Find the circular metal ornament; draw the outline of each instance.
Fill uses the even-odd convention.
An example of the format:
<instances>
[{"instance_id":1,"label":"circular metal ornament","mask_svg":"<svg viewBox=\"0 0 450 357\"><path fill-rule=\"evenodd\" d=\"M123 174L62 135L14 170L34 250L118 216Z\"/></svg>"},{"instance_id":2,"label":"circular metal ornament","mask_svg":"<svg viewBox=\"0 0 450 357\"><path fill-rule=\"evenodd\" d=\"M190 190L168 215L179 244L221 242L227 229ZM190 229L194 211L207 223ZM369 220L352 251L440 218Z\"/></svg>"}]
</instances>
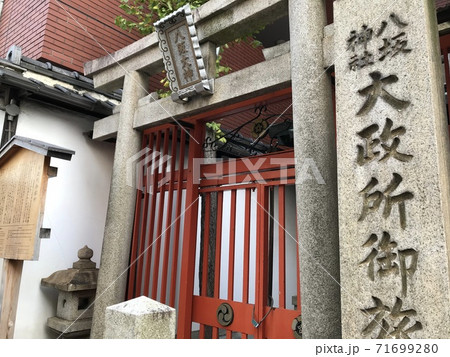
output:
<instances>
[{"instance_id":1,"label":"circular metal ornament","mask_svg":"<svg viewBox=\"0 0 450 357\"><path fill-rule=\"evenodd\" d=\"M234 316L234 312L231 306L227 303L222 303L218 308L216 313L217 317L217 321L218 321L220 325L225 327L230 325L233 321Z\"/></svg>"},{"instance_id":2,"label":"circular metal ornament","mask_svg":"<svg viewBox=\"0 0 450 357\"><path fill-rule=\"evenodd\" d=\"M263 134L268 127L268 124L266 120L267 119L261 118L254 123L252 130L252 137L256 139L263 136Z\"/></svg>"},{"instance_id":3,"label":"circular metal ornament","mask_svg":"<svg viewBox=\"0 0 450 357\"><path fill-rule=\"evenodd\" d=\"M294 338L298 339L302 339L302 319L300 314L299 316L294 319L292 323L292 327Z\"/></svg>"}]
</instances>

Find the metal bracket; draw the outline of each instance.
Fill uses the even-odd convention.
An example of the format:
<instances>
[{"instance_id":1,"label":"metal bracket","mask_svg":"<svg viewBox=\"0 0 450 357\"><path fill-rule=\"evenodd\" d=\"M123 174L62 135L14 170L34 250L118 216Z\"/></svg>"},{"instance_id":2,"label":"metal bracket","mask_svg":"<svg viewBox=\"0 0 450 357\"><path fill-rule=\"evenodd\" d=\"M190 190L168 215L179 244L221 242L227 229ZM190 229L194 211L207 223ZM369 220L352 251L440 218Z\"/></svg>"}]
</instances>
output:
<instances>
[{"instance_id":1,"label":"metal bracket","mask_svg":"<svg viewBox=\"0 0 450 357\"><path fill-rule=\"evenodd\" d=\"M38 236L42 239L49 239L51 235L51 229L49 228L40 228L40 236Z\"/></svg>"},{"instance_id":2,"label":"metal bracket","mask_svg":"<svg viewBox=\"0 0 450 357\"><path fill-rule=\"evenodd\" d=\"M57 177L58 169L59 168L55 167L49 166L47 172L48 177L51 178Z\"/></svg>"},{"instance_id":3,"label":"metal bracket","mask_svg":"<svg viewBox=\"0 0 450 357\"><path fill-rule=\"evenodd\" d=\"M273 298L269 296L270 304L270 308L269 310L259 322L257 320L256 322L254 311L255 313L255 305L253 306L252 319L252 325L256 328L258 328L267 317L274 308L273 307Z\"/></svg>"}]
</instances>

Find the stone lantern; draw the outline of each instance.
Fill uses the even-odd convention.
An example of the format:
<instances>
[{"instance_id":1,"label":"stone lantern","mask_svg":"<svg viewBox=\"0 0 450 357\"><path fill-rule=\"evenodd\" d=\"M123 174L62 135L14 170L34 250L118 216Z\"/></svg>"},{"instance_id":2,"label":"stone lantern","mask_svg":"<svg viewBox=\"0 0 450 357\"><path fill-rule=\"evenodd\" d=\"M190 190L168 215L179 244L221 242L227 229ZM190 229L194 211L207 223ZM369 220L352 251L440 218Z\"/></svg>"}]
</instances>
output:
<instances>
[{"instance_id":1,"label":"stone lantern","mask_svg":"<svg viewBox=\"0 0 450 357\"><path fill-rule=\"evenodd\" d=\"M93 308L97 284L98 270L96 267L96 263L91 261L94 251L86 246L78 251L78 261L73 263L73 268L65 270L57 271L50 276L41 280L41 286L56 288L59 292L58 297L56 316L48 318L47 322L47 326L61 337L70 338L88 336L90 332L92 322Z\"/></svg>"}]
</instances>

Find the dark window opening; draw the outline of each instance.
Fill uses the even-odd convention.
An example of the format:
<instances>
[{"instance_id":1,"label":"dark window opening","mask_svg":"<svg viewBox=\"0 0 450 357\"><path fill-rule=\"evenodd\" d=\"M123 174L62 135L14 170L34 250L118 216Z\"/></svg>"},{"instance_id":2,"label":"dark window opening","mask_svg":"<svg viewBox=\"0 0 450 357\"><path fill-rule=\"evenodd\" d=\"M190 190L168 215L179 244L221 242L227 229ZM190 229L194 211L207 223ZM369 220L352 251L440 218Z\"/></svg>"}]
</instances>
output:
<instances>
[{"instance_id":1,"label":"dark window opening","mask_svg":"<svg viewBox=\"0 0 450 357\"><path fill-rule=\"evenodd\" d=\"M80 297L78 303L78 310L83 310L88 308L89 306L89 298L87 297L83 297L85 298Z\"/></svg>"}]
</instances>

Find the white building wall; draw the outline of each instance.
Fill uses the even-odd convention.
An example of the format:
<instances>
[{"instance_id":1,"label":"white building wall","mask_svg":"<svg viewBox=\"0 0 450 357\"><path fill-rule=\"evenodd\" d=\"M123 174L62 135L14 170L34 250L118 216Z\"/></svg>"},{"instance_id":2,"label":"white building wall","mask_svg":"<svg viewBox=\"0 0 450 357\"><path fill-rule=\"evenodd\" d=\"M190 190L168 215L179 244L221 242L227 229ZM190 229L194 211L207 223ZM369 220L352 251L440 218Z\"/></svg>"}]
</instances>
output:
<instances>
[{"instance_id":1,"label":"white building wall","mask_svg":"<svg viewBox=\"0 0 450 357\"><path fill-rule=\"evenodd\" d=\"M26 261L24 264L16 322L15 338L47 338L56 337L46 329L46 319L56 314L57 290L40 287L41 278L47 277L56 271L71 268L74 261L78 260L76 252L86 244L94 251L93 259L99 266L112 169L114 149L114 144L93 141L82 134L92 129L92 120L84 115L31 101L22 101L16 134L22 136L40 140L72 150L76 152L70 161L51 158L51 166L58 167L58 176L49 180L44 218L44 228L51 228L51 238L41 240L39 261Z\"/></svg>"}]
</instances>

